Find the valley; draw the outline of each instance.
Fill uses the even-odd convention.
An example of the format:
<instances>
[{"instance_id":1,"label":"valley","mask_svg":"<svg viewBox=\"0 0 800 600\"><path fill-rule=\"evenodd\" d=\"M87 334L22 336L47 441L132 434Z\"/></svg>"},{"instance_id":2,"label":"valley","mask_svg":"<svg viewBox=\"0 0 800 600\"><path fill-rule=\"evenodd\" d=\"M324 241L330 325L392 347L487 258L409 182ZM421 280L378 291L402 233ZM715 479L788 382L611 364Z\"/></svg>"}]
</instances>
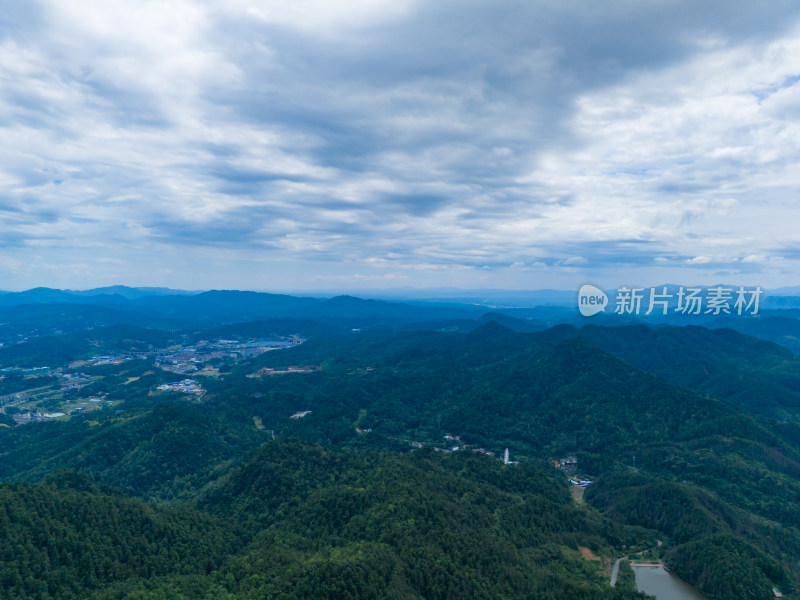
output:
<instances>
[{"instance_id":1,"label":"valley","mask_svg":"<svg viewBox=\"0 0 800 600\"><path fill-rule=\"evenodd\" d=\"M800 423L795 395L800 388L800 359L783 347L728 330L667 326L511 328L515 320L476 317L474 326L410 327L406 315L389 328L385 320L368 327L314 326L305 321L244 321L171 331L116 324L15 344L3 357L3 425L0 429L0 481L10 507L28 497L78 494L109 510L122 500L156 515L175 510L208 524L186 566L127 572L127 584L96 570L88 580L76 570L99 546L148 553L138 542L74 538L73 560L24 552L36 527L74 529L70 516L50 511L52 523L19 527L6 508L6 544L17 544L27 563L2 559L0 577L17 598L29 598L46 588L52 597L166 598L175 596L221 598L313 598L324 588L331 597L350 597L350 589L370 589L373 597L639 598L627 569L611 587L613 564L620 557L660 562L711 598L769 600L775 588L791 599L800 585ZM232 535L219 558L203 563L204 544L224 531ZM23 367L50 352L51 360Z\"/></svg>"}]
</instances>

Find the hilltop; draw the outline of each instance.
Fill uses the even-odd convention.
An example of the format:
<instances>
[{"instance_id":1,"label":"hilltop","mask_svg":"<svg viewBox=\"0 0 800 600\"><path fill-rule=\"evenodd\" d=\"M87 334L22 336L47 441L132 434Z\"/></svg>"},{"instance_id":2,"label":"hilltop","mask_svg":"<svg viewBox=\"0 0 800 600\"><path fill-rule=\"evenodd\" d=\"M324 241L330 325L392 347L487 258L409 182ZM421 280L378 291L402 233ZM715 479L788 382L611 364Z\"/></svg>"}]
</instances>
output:
<instances>
[{"instance_id":1,"label":"hilltop","mask_svg":"<svg viewBox=\"0 0 800 600\"><path fill-rule=\"evenodd\" d=\"M58 497L63 488L144 503L155 510L167 503L209 523L208 536L227 518L233 543L198 576L207 589L234 597L314 597L320 590L375 589L377 597L584 597L633 598L631 590L607 587L608 571L580 555L613 558L663 542L657 557L713 597L760 600L774 584L790 598L799 585L800 459L800 360L785 347L727 329L665 326L554 326L491 312L475 318L408 322L414 306L386 307L345 298L324 305L336 310L373 307L396 325L345 328L345 320L279 317L178 330L118 324L36 338L2 349L0 446L0 489ZM192 585L178 565L155 578L134 572L124 588L100 577L74 584L72 593L108 597L191 595ZM81 474L58 486L23 482L45 482L65 468ZM580 505L570 493L569 477L587 480ZM55 586L51 568L38 565L44 586ZM238 306L258 306L262 298L244 294ZM566 456L576 459L567 473L553 466ZM24 411L50 415L30 422L17 418ZM730 572L741 586L729 591ZM502 464L506 447L514 464ZM28 525L13 535L24 540Z\"/></svg>"}]
</instances>

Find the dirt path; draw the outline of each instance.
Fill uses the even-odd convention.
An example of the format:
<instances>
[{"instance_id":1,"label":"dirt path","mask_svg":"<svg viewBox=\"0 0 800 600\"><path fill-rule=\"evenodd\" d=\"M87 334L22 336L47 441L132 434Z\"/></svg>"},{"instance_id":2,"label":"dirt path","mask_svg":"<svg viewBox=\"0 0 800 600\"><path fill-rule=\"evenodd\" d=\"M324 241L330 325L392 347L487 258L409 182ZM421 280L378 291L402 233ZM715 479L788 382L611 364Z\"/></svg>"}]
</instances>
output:
<instances>
[{"instance_id":1,"label":"dirt path","mask_svg":"<svg viewBox=\"0 0 800 600\"><path fill-rule=\"evenodd\" d=\"M572 496L576 502L576 503L580 504L584 504L584 496L585 488L575 486L571 486L570 489Z\"/></svg>"}]
</instances>

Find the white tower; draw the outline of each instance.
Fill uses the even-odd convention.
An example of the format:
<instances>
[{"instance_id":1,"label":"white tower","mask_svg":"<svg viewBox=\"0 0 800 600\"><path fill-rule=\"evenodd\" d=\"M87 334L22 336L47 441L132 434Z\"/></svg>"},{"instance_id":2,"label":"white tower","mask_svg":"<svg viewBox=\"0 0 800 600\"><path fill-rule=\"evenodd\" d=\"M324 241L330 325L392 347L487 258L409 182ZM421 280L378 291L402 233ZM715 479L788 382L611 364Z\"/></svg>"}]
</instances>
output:
<instances>
[{"instance_id":1,"label":"white tower","mask_svg":"<svg viewBox=\"0 0 800 600\"><path fill-rule=\"evenodd\" d=\"M509 451L507 447L505 450L504 457L504 461L503 461L506 465L510 463L509 458Z\"/></svg>"}]
</instances>

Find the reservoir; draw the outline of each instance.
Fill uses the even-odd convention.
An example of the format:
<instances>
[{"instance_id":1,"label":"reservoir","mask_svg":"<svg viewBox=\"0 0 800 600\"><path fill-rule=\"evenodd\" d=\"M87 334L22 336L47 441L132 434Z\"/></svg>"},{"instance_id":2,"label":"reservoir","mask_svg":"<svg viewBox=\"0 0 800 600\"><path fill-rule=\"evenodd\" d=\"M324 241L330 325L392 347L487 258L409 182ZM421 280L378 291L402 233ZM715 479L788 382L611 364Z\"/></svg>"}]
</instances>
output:
<instances>
[{"instance_id":1,"label":"reservoir","mask_svg":"<svg viewBox=\"0 0 800 600\"><path fill-rule=\"evenodd\" d=\"M662 567L651 567L634 567L636 587L638 590L654 596L659 600L705 600L705 596L675 575L667 571Z\"/></svg>"}]
</instances>

